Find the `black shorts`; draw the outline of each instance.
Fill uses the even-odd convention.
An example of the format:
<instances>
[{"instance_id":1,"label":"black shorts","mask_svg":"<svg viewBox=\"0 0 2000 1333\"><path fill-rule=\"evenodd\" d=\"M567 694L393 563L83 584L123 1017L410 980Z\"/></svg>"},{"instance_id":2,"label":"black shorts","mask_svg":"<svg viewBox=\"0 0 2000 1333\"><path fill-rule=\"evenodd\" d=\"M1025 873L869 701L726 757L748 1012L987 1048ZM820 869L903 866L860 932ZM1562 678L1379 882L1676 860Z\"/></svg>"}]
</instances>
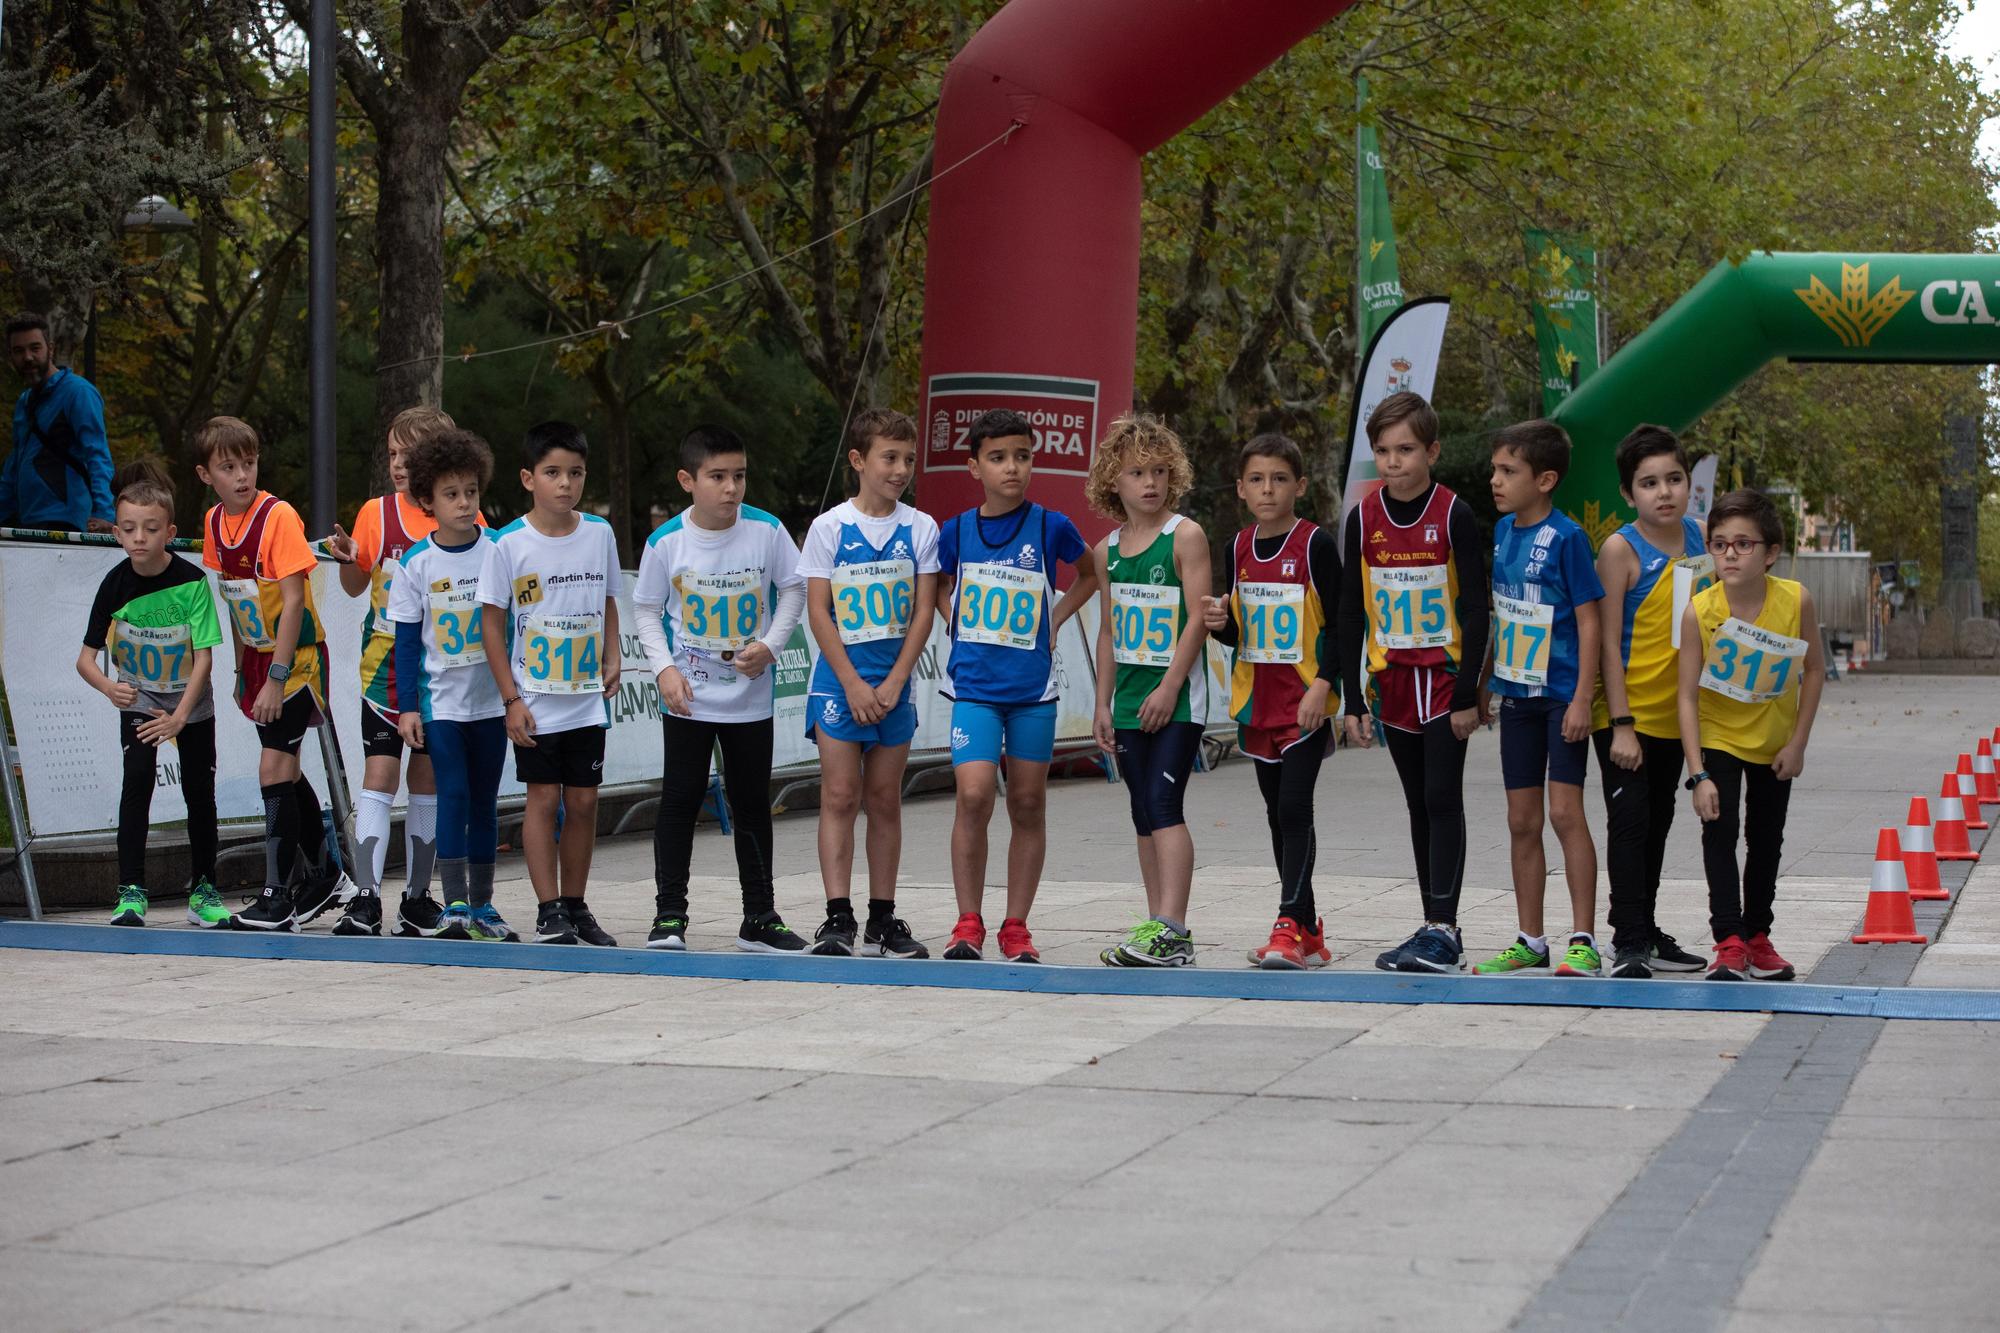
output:
<instances>
[{"instance_id":1,"label":"black shorts","mask_svg":"<svg viewBox=\"0 0 2000 1333\"><path fill-rule=\"evenodd\" d=\"M364 756L369 757L386 757L400 761L406 747L396 727L372 706L364 702L361 708L361 732ZM423 746L411 747L411 753L419 755L428 753Z\"/></svg>"},{"instance_id":2,"label":"black shorts","mask_svg":"<svg viewBox=\"0 0 2000 1333\"><path fill-rule=\"evenodd\" d=\"M606 741L606 727L592 725L554 733L536 733L533 747L514 746L517 779L526 785L558 785L566 787L595 788L601 785Z\"/></svg>"},{"instance_id":3,"label":"black shorts","mask_svg":"<svg viewBox=\"0 0 2000 1333\"><path fill-rule=\"evenodd\" d=\"M307 732L324 721L318 702L310 688L302 688L285 700L278 718L269 724L254 724L261 749L280 751L297 757Z\"/></svg>"}]
</instances>

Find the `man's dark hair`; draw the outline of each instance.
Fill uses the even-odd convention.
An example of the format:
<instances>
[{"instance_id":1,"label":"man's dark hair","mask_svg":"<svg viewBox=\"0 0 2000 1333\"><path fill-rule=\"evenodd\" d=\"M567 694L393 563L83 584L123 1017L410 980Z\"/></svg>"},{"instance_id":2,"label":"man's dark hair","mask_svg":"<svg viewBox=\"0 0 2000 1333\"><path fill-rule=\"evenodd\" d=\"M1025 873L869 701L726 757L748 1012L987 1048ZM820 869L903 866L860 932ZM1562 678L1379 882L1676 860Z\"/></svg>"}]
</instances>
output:
<instances>
[{"instance_id":1,"label":"man's dark hair","mask_svg":"<svg viewBox=\"0 0 2000 1333\"><path fill-rule=\"evenodd\" d=\"M1648 458L1671 453L1685 472L1692 467L1686 449L1674 432L1657 424L1641 424L1633 429L1616 447L1615 462L1621 488L1629 493L1633 485L1637 467Z\"/></svg>"},{"instance_id":2,"label":"man's dark hair","mask_svg":"<svg viewBox=\"0 0 2000 1333\"><path fill-rule=\"evenodd\" d=\"M528 430L523 442L523 465L532 471L549 452L558 449L567 450L587 459L588 455L587 437L581 427L558 419L539 423Z\"/></svg>"},{"instance_id":3,"label":"man's dark hair","mask_svg":"<svg viewBox=\"0 0 2000 1333\"><path fill-rule=\"evenodd\" d=\"M482 491L490 484L494 463L491 449L483 439L469 430L454 427L435 432L413 447L406 458L409 495L428 507L439 479L447 477L469 475L475 477Z\"/></svg>"},{"instance_id":4,"label":"man's dark hair","mask_svg":"<svg viewBox=\"0 0 2000 1333\"><path fill-rule=\"evenodd\" d=\"M702 464L711 458L730 453L747 455L747 450L741 438L727 427L711 424L701 424L692 428L683 436L679 450L679 468L692 476L698 474Z\"/></svg>"},{"instance_id":5,"label":"man's dark hair","mask_svg":"<svg viewBox=\"0 0 2000 1333\"><path fill-rule=\"evenodd\" d=\"M1387 395L1371 412L1365 426L1366 434L1372 446L1388 429L1401 422L1408 422L1419 443L1427 447L1439 440L1440 426L1436 412L1429 402L1412 391L1405 390Z\"/></svg>"},{"instance_id":6,"label":"man's dark hair","mask_svg":"<svg viewBox=\"0 0 2000 1333\"><path fill-rule=\"evenodd\" d=\"M984 412L973 423L968 434L967 445L972 454L977 457L984 442L988 440L1021 436L1033 442L1034 436L1032 426L1024 415L1016 411L996 408Z\"/></svg>"},{"instance_id":7,"label":"man's dark hair","mask_svg":"<svg viewBox=\"0 0 2000 1333\"><path fill-rule=\"evenodd\" d=\"M1490 442L1494 454L1503 449L1511 450L1525 462L1533 475L1554 471L1560 479L1567 473L1571 461L1572 443L1565 430L1554 422L1546 419L1534 419L1509 426L1497 432Z\"/></svg>"},{"instance_id":8,"label":"man's dark hair","mask_svg":"<svg viewBox=\"0 0 2000 1333\"><path fill-rule=\"evenodd\" d=\"M1757 527L1761 539L1774 551L1783 551L1785 535L1783 520L1774 502L1761 491L1745 488L1726 493L1715 501L1707 517L1707 529L1712 534L1723 520L1745 519Z\"/></svg>"},{"instance_id":9,"label":"man's dark hair","mask_svg":"<svg viewBox=\"0 0 2000 1333\"><path fill-rule=\"evenodd\" d=\"M1254 458L1263 457L1277 460L1290 468L1295 479L1304 479L1304 461L1302 451L1296 443L1280 433L1266 432L1254 436L1240 448L1236 475L1241 476Z\"/></svg>"},{"instance_id":10,"label":"man's dark hair","mask_svg":"<svg viewBox=\"0 0 2000 1333\"><path fill-rule=\"evenodd\" d=\"M44 316L30 312L14 315L5 322L5 337L10 343L12 338L20 334L36 331L42 332L45 339L52 342L49 324Z\"/></svg>"}]
</instances>

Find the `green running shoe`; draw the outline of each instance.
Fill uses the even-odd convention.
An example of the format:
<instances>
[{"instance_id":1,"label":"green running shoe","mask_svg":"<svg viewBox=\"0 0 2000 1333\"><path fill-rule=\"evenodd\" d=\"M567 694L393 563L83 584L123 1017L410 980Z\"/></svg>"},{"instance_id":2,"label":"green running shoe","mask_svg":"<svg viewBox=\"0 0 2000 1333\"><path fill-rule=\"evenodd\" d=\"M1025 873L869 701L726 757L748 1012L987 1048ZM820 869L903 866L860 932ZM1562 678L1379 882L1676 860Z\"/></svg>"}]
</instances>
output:
<instances>
[{"instance_id":1,"label":"green running shoe","mask_svg":"<svg viewBox=\"0 0 2000 1333\"><path fill-rule=\"evenodd\" d=\"M1161 921L1150 919L1136 925L1127 938L1116 950L1121 964L1127 966L1180 966L1192 962L1192 941L1190 935L1177 933Z\"/></svg>"},{"instance_id":2,"label":"green running shoe","mask_svg":"<svg viewBox=\"0 0 2000 1333\"><path fill-rule=\"evenodd\" d=\"M1475 974L1492 976L1516 974L1535 969L1548 969L1551 957L1545 952L1537 952L1522 939L1518 937L1505 950L1486 961L1475 965L1472 970Z\"/></svg>"},{"instance_id":3,"label":"green running shoe","mask_svg":"<svg viewBox=\"0 0 2000 1333\"><path fill-rule=\"evenodd\" d=\"M110 924L116 926L144 927L149 897L142 887L135 885L120 886L118 903Z\"/></svg>"},{"instance_id":4,"label":"green running shoe","mask_svg":"<svg viewBox=\"0 0 2000 1333\"><path fill-rule=\"evenodd\" d=\"M187 919L190 924L207 929L225 929L229 927L231 913L224 905L217 890L207 878L203 877L195 881L191 889L187 907Z\"/></svg>"},{"instance_id":5,"label":"green running shoe","mask_svg":"<svg viewBox=\"0 0 2000 1333\"><path fill-rule=\"evenodd\" d=\"M1566 950L1564 959L1555 969L1555 975L1569 977L1597 977L1601 975L1602 967L1601 956L1588 937L1580 934L1572 937Z\"/></svg>"}]
</instances>

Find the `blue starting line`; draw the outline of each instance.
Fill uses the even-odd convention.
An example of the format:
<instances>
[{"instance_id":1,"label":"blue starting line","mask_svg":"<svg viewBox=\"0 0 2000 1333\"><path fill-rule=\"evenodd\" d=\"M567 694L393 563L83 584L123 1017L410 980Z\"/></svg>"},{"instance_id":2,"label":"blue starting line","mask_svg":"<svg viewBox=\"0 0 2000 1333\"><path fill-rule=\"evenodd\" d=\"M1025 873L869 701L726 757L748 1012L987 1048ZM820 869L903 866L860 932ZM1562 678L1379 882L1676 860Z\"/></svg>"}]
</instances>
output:
<instances>
[{"instance_id":1,"label":"blue starting line","mask_svg":"<svg viewBox=\"0 0 2000 1333\"><path fill-rule=\"evenodd\" d=\"M1250 968L1198 967L1151 969L860 959L521 945L386 938L359 938L0 921L0 948L136 955L380 963L574 973L1073 994L1396 1004L1516 1005L1709 1012L1760 1012L1923 1020L2000 1021L2000 990L1821 985L1793 983L1431 976L1352 970L1266 972Z\"/></svg>"}]
</instances>

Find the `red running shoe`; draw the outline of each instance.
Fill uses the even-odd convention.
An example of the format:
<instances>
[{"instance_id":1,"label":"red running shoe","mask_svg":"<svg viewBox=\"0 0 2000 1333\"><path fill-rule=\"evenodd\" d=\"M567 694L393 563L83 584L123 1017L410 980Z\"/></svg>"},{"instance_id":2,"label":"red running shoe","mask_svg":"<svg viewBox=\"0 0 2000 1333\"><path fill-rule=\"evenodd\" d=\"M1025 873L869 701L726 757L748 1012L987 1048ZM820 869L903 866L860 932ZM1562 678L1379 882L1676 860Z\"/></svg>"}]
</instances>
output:
<instances>
[{"instance_id":1,"label":"red running shoe","mask_svg":"<svg viewBox=\"0 0 2000 1333\"><path fill-rule=\"evenodd\" d=\"M981 959L983 946L987 933L981 916L977 913L966 913L961 915L954 927L949 943L942 955L946 960L977 961Z\"/></svg>"},{"instance_id":2,"label":"red running shoe","mask_svg":"<svg viewBox=\"0 0 2000 1333\"><path fill-rule=\"evenodd\" d=\"M1775 950L1767 933L1760 932L1750 938L1744 947L1747 954L1748 974L1752 979L1783 981L1794 979L1795 968Z\"/></svg>"},{"instance_id":3,"label":"red running shoe","mask_svg":"<svg viewBox=\"0 0 2000 1333\"><path fill-rule=\"evenodd\" d=\"M1001 923L998 933L998 947L1001 954L1007 961L1018 963L1040 963L1040 958L1024 919L1008 918Z\"/></svg>"},{"instance_id":4,"label":"red running shoe","mask_svg":"<svg viewBox=\"0 0 2000 1333\"><path fill-rule=\"evenodd\" d=\"M1249 951L1248 958L1252 964L1266 970L1298 970L1326 965L1331 956L1324 943L1323 922L1316 922L1313 930L1308 931L1291 917L1280 917L1274 924L1270 938L1266 945Z\"/></svg>"},{"instance_id":5,"label":"red running shoe","mask_svg":"<svg viewBox=\"0 0 2000 1333\"><path fill-rule=\"evenodd\" d=\"M1714 958L1706 974L1707 980L1736 981L1744 980L1750 966L1750 953L1741 938L1732 935L1714 945Z\"/></svg>"}]
</instances>

